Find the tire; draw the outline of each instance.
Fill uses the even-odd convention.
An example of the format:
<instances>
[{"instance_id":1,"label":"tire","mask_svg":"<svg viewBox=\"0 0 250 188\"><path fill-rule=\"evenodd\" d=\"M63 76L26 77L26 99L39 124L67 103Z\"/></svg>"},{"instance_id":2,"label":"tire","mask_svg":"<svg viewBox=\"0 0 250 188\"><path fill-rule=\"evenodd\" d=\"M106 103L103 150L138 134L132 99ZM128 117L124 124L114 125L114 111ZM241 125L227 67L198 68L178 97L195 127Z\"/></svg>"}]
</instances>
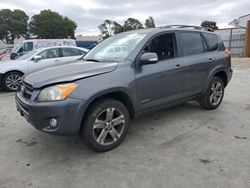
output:
<instances>
[{"instance_id":1,"label":"tire","mask_svg":"<svg viewBox=\"0 0 250 188\"><path fill-rule=\"evenodd\" d=\"M7 73L3 76L2 82L2 86L5 91L8 91L13 92L17 91L21 82L21 78L23 75L23 74L19 72L13 72L15 71Z\"/></svg>"},{"instance_id":2,"label":"tire","mask_svg":"<svg viewBox=\"0 0 250 188\"><path fill-rule=\"evenodd\" d=\"M99 152L105 152L113 149L119 145L122 142L126 135L129 127L129 123L130 119L128 110L124 104L114 99L107 98L105 99L101 99L92 104L87 113L86 117L85 117L80 131L80 135L82 139L86 144L90 148Z\"/></svg>"},{"instance_id":3,"label":"tire","mask_svg":"<svg viewBox=\"0 0 250 188\"><path fill-rule=\"evenodd\" d=\"M224 95L224 87L225 89L224 83L221 78L217 77L213 77L211 81L205 94L200 98L199 102L202 107L206 109L211 110L215 109L219 107L223 99Z\"/></svg>"}]
</instances>

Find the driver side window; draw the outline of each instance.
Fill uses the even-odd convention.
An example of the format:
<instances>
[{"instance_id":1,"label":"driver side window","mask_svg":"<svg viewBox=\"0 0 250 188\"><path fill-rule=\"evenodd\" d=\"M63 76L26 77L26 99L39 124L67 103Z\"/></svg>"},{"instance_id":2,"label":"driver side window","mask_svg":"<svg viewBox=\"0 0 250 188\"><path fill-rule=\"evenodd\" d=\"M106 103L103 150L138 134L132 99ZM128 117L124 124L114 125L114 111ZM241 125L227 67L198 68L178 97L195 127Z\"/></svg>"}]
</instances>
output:
<instances>
[{"instance_id":1,"label":"driver side window","mask_svg":"<svg viewBox=\"0 0 250 188\"><path fill-rule=\"evenodd\" d=\"M27 42L23 43L23 44L19 49L17 53L25 53L33 50L33 42Z\"/></svg>"},{"instance_id":2,"label":"driver side window","mask_svg":"<svg viewBox=\"0 0 250 188\"><path fill-rule=\"evenodd\" d=\"M39 54L37 54L43 58L41 59L45 59L58 58L59 56L59 52L58 48L54 48L56 49L49 49L44 51Z\"/></svg>"},{"instance_id":3,"label":"driver side window","mask_svg":"<svg viewBox=\"0 0 250 188\"><path fill-rule=\"evenodd\" d=\"M175 35L173 34L164 34L159 36L158 36L151 40L144 49L143 52L153 52L157 54L158 56L159 61L163 60L167 60L168 59L173 58L176 56L175 51Z\"/></svg>"}]
</instances>

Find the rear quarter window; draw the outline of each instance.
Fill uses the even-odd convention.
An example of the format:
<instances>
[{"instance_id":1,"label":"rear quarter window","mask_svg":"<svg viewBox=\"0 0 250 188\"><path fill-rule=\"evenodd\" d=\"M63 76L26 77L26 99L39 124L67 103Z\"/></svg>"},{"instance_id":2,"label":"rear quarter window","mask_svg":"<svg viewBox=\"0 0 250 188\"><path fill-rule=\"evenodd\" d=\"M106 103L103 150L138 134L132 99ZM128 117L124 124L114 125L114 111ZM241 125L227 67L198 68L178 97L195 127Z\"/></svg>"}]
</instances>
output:
<instances>
[{"instance_id":1,"label":"rear quarter window","mask_svg":"<svg viewBox=\"0 0 250 188\"><path fill-rule=\"evenodd\" d=\"M192 55L197 54L204 52L204 46L202 38L200 33L185 32L181 32L180 35L180 40L182 45L183 53L184 56Z\"/></svg>"},{"instance_id":2,"label":"rear quarter window","mask_svg":"<svg viewBox=\"0 0 250 188\"><path fill-rule=\"evenodd\" d=\"M214 51L218 49L219 43L218 38L216 34L203 33L203 34L208 45L210 51Z\"/></svg>"},{"instance_id":3,"label":"rear quarter window","mask_svg":"<svg viewBox=\"0 0 250 188\"><path fill-rule=\"evenodd\" d=\"M71 48L62 48L63 57L76 56L82 55L86 53L82 51L77 49Z\"/></svg>"}]
</instances>

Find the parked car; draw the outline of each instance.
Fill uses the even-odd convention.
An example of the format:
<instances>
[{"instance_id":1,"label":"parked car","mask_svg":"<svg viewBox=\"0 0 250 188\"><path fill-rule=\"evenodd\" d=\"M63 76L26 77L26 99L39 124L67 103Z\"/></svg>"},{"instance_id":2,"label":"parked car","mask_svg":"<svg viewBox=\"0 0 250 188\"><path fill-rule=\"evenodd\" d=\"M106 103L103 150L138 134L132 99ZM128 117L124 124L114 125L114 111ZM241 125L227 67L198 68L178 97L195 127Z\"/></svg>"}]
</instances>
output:
<instances>
[{"instance_id":1,"label":"parked car","mask_svg":"<svg viewBox=\"0 0 250 188\"><path fill-rule=\"evenodd\" d=\"M3 60L14 60L23 55L29 52L37 49L50 47L57 46L76 46L76 41L72 39L28 39L30 40L25 40L20 42L12 49L11 53L4 57Z\"/></svg>"},{"instance_id":2,"label":"parked car","mask_svg":"<svg viewBox=\"0 0 250 188\"><path fill-rule=\"evenodd\" d=\"M210 110L215 109L221 104L224 94L224 90L232 76L230 51L226 50L220 37L216 33L189 28L155 28L126 32L110 37L97 45L81 60L77 63L45 69L25 76L20 89L16 94L17 109L33 126L42 131L50 133L65 134L79 133L84 142L93 149L101 152L111 150L120 144L128 131L130 119L136 118L140 114L153 110L167 107L193 100L199 101L202 107ZM121 45L123 50L109 50Z\"/></svg>"},{"instance_id":3,"label":"parked car","mask_svg":"<svg viewBox=\"0 0 250 188\"><path fill-rule=\"evenodd\" d=\"M20 57L14 61L6 61L0 62L0 86L2 86L4 90L9 91L16 91L21 81L21 77L25 74L38 70L51 66L64 64L78 59L80 58L88 52L88 50L83 48L66 46L62 47L54 47L44 48L32 51Z\"/></svg>"}]
</instances>

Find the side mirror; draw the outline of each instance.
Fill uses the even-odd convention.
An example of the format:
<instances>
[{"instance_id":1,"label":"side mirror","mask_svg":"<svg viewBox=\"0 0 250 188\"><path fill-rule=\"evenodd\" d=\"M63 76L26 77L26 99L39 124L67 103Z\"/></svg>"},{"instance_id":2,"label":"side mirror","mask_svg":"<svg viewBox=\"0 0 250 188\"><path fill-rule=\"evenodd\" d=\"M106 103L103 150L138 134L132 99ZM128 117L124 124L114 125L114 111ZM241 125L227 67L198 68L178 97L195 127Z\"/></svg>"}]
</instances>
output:
<instances>
[{"instance_id":1,"label":"side mirror","mask_svg":"<svg viewBox=\"0 0 250 188\"><path fill-rule=\"evenodd\" d=\"M31 59L35 62L37 62L42 59L42 57L37 55L35 56Z\"/></svg>"},{"instance_id":2,"label":"side mirror","mask_svg":"<svg viewBox=\"0 0 250 188\"><path fill-rule=\"evenodd\" d=\"M150 64L154 64L158 62L158 55L155 53L151 53L147 52L145 53L141 56L140 63L141 65Z\"/></svg>"},{"instance_id":3,"label":"side mirror","mask_svg":"<svg viewBox=\"0 0 250 188\"><path fill-rule=\"evenodd\" d=\"M17 53L11 53L10 55L10 59L13 60L17 59L19 56Z\"/></svg>"}]
</instances>

